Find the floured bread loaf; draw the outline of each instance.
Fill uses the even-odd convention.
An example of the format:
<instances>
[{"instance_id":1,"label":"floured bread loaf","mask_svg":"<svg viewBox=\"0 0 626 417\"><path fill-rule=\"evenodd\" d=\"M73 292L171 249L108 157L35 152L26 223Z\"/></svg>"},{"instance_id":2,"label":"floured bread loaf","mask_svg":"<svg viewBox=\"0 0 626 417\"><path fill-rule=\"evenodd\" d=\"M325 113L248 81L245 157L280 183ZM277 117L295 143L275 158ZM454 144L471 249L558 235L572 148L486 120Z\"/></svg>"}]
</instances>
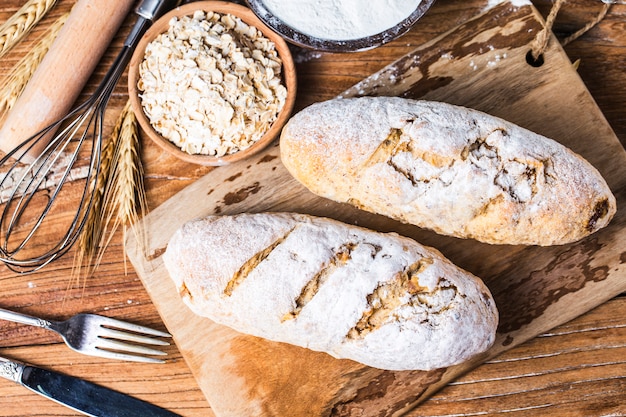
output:
<instances>
[{"instance_id":1,"label":"floured bread loaf","mask_svg":"<svg viewBox=\"0 0 626 417\"><path fill-rule=\"evenodd\" d=\"M597 170L581 157L556 142L498 118L477 111L442 103L387 97L365 97L354 99L336 99L312 105L292 117L283 130L280 142L281 158L290 173L313 193L340 202L350 203L364 210L380 214L443 234L497 244L555 245L576 241L607 225L616 211L616 201L606 183Z\"/></svg>"},{"instance_id":2,"label":"floured bread loaf","mask_svg":"<svg viewBox=\"0 0 626 417\"><path fill-rule=\"evenodd\" d=\"M476 277L452 264L437 251L395 234L383 234L328 219L288 213L263 213L228 216L214 216L190 222L181 227L170 240L163 258L167 269L184 301L195 313L244 333L328 353L338 358L346 358L377 368L393 370L426 370L458 364L488 349L495 339L498 315L494 301L485 285Z\"/></svg>"}]
</instances>

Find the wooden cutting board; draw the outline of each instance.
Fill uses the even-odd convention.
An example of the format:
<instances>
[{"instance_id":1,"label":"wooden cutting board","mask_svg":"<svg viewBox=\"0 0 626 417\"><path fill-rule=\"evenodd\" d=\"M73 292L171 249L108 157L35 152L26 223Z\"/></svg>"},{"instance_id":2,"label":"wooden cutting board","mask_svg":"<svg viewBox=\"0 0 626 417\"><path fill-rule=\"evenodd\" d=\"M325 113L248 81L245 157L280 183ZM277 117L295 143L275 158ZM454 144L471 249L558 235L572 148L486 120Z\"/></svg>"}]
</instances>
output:
<instances>
[{"instance_id":1,"label":"wooden cutting board","mask_svg":"<svg viewBox=\"0 0 626 417\"><path fill-rule=\"evenodd\" d=\"M494 246L442 236L319 198L293 180L280 162L278 144L248 161L214 170L161 205L143 220L147 238L144 249L131 235L127 241L128 256L217 416L325 416L398 415L405 413L446 383L497 354L590 310L626 289L626 250L623 244L626 213L626 153L554 37L544 54L544 64L536 68L526 63L530 44L542 26L542 19L532 5L518 0L502 3L419 48L345 92L343 96L389 95L445 101L485 111L555 139L581 154L600 170L618 199L618 212L609 227L575 244L551 247ZM192 314L180 300L160 258L172 233L185 221L210 214L227 214L262 211L294 211L329 217L382 231L395 231L438 249L456 264L483 278L493 293L501 315L497 341L486 355L460 366L428 372L395 372L372 369L347 360L336 360L325 354L243 335Z\"/></svg>"}]
</instances>

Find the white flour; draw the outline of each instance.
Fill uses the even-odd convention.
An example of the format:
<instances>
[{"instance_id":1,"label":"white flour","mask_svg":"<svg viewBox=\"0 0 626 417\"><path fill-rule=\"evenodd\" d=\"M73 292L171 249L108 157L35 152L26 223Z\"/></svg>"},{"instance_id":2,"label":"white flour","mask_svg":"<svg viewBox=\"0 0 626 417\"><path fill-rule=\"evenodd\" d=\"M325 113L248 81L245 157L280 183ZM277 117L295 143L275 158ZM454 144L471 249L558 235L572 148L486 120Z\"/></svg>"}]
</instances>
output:
<instances>
[{"instance_id":1,"label":"white flour","mask_svg":"<svg viewBox=\"0 0 626 417\"><path fill-rule=\"evenodd\" d=\"M348 40L357 39L377 34L394 26L409 16L421 2L420 0L282 0L264 0L266 7L273 15L292 28L304 34L322 39L333 40Z\"/></svg>"}]
</instances>

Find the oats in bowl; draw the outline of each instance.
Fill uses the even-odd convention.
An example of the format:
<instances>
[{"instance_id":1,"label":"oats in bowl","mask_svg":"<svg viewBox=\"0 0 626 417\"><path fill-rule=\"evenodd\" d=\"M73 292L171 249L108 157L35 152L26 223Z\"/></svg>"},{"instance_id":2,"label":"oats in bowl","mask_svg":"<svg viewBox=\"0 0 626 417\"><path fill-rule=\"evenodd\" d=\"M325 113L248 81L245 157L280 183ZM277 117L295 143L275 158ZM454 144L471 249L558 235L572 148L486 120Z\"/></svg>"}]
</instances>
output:
<instances>
[{"instance_id":1,"label":"oats in bowl","mask_svg":"<svg viewBox=\"0 0 626 417\"><path fill-rule=\"evenodd\" d=\"M219 157L232 154L248 148L259 140L276 120L287 99L287 90L282 80L282 62L274 43L259 30L232 14L198 10L192 14L172 17L169 21L169 28L146 45L143 59L139 66L137 86L142 108L152 127L160 134L188 154L198 154Z\"/></svg>"}]
</instances>

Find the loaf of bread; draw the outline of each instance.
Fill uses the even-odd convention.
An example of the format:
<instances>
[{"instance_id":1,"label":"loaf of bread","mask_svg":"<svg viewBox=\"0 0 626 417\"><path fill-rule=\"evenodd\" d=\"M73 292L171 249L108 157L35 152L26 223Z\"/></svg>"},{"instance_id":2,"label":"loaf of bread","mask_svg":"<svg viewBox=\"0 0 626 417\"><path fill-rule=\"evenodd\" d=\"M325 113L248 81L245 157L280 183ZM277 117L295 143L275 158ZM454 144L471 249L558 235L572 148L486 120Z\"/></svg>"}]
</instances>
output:
<instances>
[{"instance_id":1,"label":"loaf of bread","mask_svg":"<svg viewBox=\"0 0 626 417\"><path fill-rule=\"evenodd\" d=\"M293 116L281 132L280 147L282 162L293 176L315 194L340 202L347 202L364 210L380 214L443 234L495 244L557 245L576 241L607 225L616 211L616 200L602 176L589 162L557 142L485 113L444 103L412 100L394 97L363 97L354 99L336 99L312 105Z\"/></svg>"},{"instance_id":2,"label":"loaf of bread","mask_svg":"<svg viewBox=\"0 0 626 417\"><path fill-rule=\"evenodd\" d=\"M383 234L329 219L289 213L262 213L211 217L186 223L171 238L163 257L165 265L183 300L195 313L243 333L328 353L337 358L350 359L376 368L392 370L428 370L458 364L486 350L494 343L498 317L495 303L487 287L478 278L454 265L437 251L394 233Z\"/></svg>"}]
</instances>

